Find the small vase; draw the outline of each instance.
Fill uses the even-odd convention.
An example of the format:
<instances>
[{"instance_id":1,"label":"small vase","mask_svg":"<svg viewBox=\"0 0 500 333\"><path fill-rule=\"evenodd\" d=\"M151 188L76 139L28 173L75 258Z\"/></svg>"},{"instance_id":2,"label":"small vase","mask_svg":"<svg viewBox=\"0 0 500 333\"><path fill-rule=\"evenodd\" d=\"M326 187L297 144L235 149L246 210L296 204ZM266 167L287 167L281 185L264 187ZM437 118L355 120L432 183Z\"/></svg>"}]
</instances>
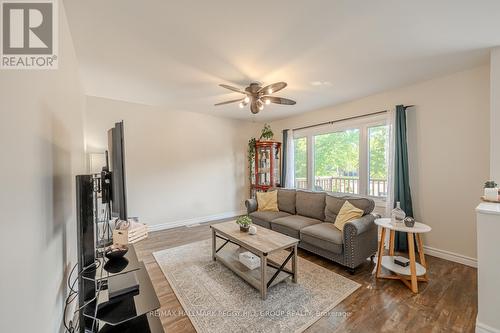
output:
<instances>
[{"instance_id":1,"label":"small vase","mask_svg":"<svg viewBox=\"0 0 500 333\"><path fill-rule=\"evenodd\" d=\"M396 222L403 222L403 221L406 216L405 212L400 208L400 202L397 202L396 206L397 207L393 209L391 215L392 219Z\"/></svg>"},{"instance_id":2,"label":"small vase","mask_svg":"<svg viewBox=\"0 0 500 333\"><path fill-rule=\"evenodd\" d=\"M254 235L257 233L257 228L254 226L250 226L249 229L249 234Z\"/></svg>"},{"instance_id":3,"label":"small vase","mask_svg":"<svg viewBox=\"0 0 500 333\"><path fill-rule=\"evenodd\" d=\"M486 199L490 201L498 201L498 188L484 188L484 194Z\"/></svg>"},{"instance_id":4,"label":"small vase","mask_svg":"<svg viewBox=\"0 0 500 333\"><path fill-rule=\"evenodd\" d=\"M249 227L248 225L246 226L241 226L240 224L240 231L244 232L248 232L249 231Z\"/></svg>"}]
</instances>

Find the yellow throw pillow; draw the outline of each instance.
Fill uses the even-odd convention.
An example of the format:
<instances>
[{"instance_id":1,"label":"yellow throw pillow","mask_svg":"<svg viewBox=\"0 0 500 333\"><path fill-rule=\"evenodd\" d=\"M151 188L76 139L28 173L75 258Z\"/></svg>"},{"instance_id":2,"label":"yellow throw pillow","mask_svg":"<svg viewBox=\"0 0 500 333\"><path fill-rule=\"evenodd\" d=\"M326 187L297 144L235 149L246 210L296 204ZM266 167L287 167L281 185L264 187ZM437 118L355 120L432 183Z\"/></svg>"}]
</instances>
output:
<instances>
[{"instance_id":1,"label":"yellow throw pillow","mask_svg":"<svg viewBox=\"0 0 500 333\"><path fill-rule=\"evenodd\" d=\"M353 206L347 199L341 208L335 220L334 224L339 230L343 231L345 224L351 221L359 218L363 216L364 211Z\"/></svg>"},{"instance_id":2,"label":"yellow throw pillow","mask_svg":"<svg viewBox=\"0 0 500 333\"><path fill-rule=\"evenodd\" d=\"M256 195L258 206L258 211L271 211L278 212L277 195L277 191L271 191L269 192L257 192Z\"/></svg>"}]
</instances>

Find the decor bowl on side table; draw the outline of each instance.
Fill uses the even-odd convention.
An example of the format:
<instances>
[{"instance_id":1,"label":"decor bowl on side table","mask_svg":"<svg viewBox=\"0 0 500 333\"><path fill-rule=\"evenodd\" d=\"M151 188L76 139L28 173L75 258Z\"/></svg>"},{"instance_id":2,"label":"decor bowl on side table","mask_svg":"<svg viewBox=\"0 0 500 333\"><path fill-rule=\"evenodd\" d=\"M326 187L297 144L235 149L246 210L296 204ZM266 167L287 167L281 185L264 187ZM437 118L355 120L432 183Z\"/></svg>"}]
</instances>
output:
<instances>
[{"instance_id":1,"label":"decor bowl on side table","mask_svg":"<svg viewBox=\"0 0 500 333\"><path fill-rule=\"evenodd\" d=\"M415 224L415 219L412 217L409 216L404 218L404 222L405 226L410 228L414 226Z\"/></svg>"}]
</instances>

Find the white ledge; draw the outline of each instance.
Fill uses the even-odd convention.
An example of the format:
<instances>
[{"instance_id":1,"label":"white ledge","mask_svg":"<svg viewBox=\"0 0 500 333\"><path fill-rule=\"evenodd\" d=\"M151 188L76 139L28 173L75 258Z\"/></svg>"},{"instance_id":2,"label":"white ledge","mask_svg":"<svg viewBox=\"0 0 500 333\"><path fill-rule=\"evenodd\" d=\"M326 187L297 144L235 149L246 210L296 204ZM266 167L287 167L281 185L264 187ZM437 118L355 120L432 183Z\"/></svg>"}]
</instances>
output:
<instances>
[{"instance_id":1,"label":"white ledge","mask_svg":"<svg viewBox=\"0 0 500 333\"><path fill-rule=\"evenodd\" d=\"M500 215L500 203L496 203L482 202L476 208L476 212L485 214Z\"/></svg>"}]
</instances>

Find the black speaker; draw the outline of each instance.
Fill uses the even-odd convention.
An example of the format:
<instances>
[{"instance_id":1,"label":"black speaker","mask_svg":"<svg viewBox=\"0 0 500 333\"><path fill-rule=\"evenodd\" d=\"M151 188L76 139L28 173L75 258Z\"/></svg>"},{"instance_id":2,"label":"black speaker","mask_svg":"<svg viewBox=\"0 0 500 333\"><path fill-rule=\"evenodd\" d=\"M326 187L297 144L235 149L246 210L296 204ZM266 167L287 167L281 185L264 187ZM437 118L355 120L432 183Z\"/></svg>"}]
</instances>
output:
<instances>
[{"instance_id":1,"label":"black speaker","mask_svg":"<svg viewBox=\"0 0 500 333\"><path fill-rule=\"evenodd\" d=\"M77 224L78 271L81 273L86 268L91 267L95 260L95 239L93 213L93 181L91 175L78 175L76 178ZM96 290L95 282L91 280L82 278L80 274L78 278L79 302L79 307L82 307L85 303L94 298ZM83 316L83 309L79 313L80 333L85 333L87 328L92 326L92 319ZM90 268L86 272L95 272L95 268Z\"/></svg>"}]
</instances>

